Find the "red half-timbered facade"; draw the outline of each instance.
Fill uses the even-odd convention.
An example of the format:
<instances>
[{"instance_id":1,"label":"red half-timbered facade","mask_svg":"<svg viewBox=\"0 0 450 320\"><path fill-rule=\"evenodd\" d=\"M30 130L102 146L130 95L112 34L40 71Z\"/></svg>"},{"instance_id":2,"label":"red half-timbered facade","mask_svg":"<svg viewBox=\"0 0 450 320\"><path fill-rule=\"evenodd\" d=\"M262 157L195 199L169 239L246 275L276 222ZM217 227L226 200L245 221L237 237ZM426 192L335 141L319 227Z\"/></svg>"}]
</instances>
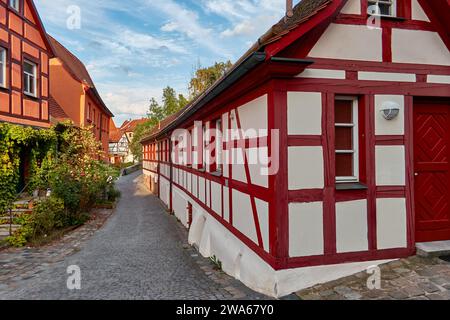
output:
<instances>
[{"instance_id":1,"label":"red half-timbered facade","mask_svg":"<svg viewBox=\"0 0 450 320\"><path fill-rule=\"evenodd\" d=\"M337 276L349 274L376 262L413 255L417 242L450 240L450 43L448 23L450 11L447 0L394 0L375 6L375 0L304 0L294 8L292 17L286 17L260 38L228 74L181 112L162 122L160 127L143 140L145 182L185 226L190 228L189 242L198 246L202 255L215 256L222 261L223 270L257 290L277 297ZM223 132L215 137L210 132Z\"/></svg>"},{"instance_id":2,"label":"red half-timbered facade","mask_svg":"<svg viewBox=\"0 0 450 320\"><path fill-rule=\"evenodd\" d=\"M49 60L54 54L34 4L32 0L0 0L0 121L37 127L49 127Z\"/></svg>"}]
</instances>

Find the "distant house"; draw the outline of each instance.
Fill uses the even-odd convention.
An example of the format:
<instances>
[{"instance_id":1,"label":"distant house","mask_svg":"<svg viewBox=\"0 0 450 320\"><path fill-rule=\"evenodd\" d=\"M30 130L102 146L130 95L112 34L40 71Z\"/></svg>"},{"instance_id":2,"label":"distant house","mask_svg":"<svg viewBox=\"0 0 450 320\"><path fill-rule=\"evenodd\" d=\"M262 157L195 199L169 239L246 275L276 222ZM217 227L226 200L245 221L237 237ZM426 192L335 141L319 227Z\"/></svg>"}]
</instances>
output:
<instances>
[{"instance_id":1,"label":"distant house","mask_svg":"<svg viewBox=\"0 0 450 320\"><path fill-rule=\"evenodd\" d=\"M145 118L135 120L128 120L124 122L120 128L117 128L112 120L110 125L109 146L109 159L112 164L125 163L130 163L136 161L136 157L132 153L129 146L133 139L134 132L136 128L139 124L145 123L149 119Z\"/></svg>"},{"instance_id":2,"label":"distant house","mask_svg":"<svg viewBox=\"0 0 450 320\"><path fill-rule=\"evenodd\" d=\"M55 39L49 36L50 41L54 49L55 54L55 58L50 60L50 91L51 95L50 100L51 107L50 118L54 123L66 119L70 119L78 126L82 127L92 125L96 137L102 144L106 155L109 148L110 121L114 115L107 107L98 92L84 64L67 49Z\"/></svg>"},{"instance_id":3,"label":"distant house","mask_svg":"<svg viewBox=\"0 0 450 320\"><path fill-rule=\"evenodd\" d=\"M49 60L54 54L49 40L33 1L8 1L2 0L0 4L0 122L5 122L36 127L50 127L48 103L49 95Z\"/></svg>"}]
</instances>

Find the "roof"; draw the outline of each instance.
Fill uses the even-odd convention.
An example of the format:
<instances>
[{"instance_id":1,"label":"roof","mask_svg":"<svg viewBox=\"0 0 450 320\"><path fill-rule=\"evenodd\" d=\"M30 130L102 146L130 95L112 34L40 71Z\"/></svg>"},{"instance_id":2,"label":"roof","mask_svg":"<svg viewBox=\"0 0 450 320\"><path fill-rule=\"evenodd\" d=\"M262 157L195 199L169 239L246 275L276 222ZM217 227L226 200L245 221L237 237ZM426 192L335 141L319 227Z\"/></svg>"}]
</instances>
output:
<instances>
[{"instance_id":1,"label":"roof","mask_svg":"<svg viewBox=\"0 0 450 320\"><path fill-rule=\"evenodd\" d=\"M167 118L160 122L160 126L152 130L142 141L148 140L164 132L166 128L186 114L204 99L232 73L254 54L261 51L265 46L278 40L303 23L311 18L333 1L334 0L303 0L295 6L293 10L293 16L288 18L283 17L280 21L269 29L233 66L225 75L218 80L206 91L195 99L178 113Z\"/></svg>"},{"instance_id":2,"label":"roof","mask_svg":"<svg viewBox=\"0 0 450 320\"><path fill-rule=\"evenodd\" d=\"M140 119L132 120L128 120L123 123L119 130L120 130L123 132L133 132L139 124L142 124L150 120L147 118L142 118Z\"/></svg>"},{"instance_id":3,"label":"roof","mask_svg":"<svg viewBox=\"0 0 450 320\"><path fill-rule=\"evenodd\" d=\"M68 72L70 73L73 78L88 87L87 93L91 94L92 98L97 101L107 114L108 113L112 117L114 116L108 108L100 96L90 75L86 67L81 60L80 60L72 53L59 42L50 35L48 37L54 50L55 57L60 59L63 64Z\"/></svg>"},{"instance_id":4,"label":"roof","mask_svg":"<svg viewBox=\"0 0 450 320\"><path fill-rule=\"evenodd\" d=\"M119 142L122 136L123 136L123 132L118 129L119 128L113 128L115 129L110 129L109 138L109 142L111 143L115 143Z\"/></svg>"},{"instance_id":5,"label":"roof","mask_svg":"<svg viewBox=\"0 0 450 320\"><path fill-rule=\"evenodd\" d=\"M70 118L65 112L63 109L54 98L51 94L48 101L49 107L49 112L50 116L54 118L59 120L68 119Z\"/></svg>"}]
</instances>

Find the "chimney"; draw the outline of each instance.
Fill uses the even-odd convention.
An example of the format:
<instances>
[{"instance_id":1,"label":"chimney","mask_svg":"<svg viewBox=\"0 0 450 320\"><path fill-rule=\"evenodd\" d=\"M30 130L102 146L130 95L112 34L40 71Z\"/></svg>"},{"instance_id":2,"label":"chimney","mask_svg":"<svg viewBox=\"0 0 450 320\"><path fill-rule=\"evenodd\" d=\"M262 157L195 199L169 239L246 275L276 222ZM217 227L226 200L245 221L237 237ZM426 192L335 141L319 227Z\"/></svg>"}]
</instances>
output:
<instances>
[{"instance_id":1,"label":"chimney","mask_svg":"<svg viewBox=\"0 0 450 320\"><path fill-rule=\"evenodd\" d=\"M293 9L293 0L286 0L286 19L291 18L293 15L294 14Z\"/></svg>"}]
</instances>

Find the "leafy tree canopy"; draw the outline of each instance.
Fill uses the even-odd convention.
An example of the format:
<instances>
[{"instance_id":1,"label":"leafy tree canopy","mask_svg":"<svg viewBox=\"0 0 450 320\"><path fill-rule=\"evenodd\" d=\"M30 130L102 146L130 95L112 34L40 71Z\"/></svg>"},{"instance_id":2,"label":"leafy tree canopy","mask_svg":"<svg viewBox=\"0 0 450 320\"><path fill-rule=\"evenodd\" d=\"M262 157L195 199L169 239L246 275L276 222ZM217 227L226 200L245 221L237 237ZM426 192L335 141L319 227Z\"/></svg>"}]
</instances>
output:
<instances>
[{"instance_id":1,"label":"leafy tree canopy","mask_svg":"<svg viewBox=\"0 0 450 320\"><path fill-rule=\"evenodd\" d=\"M231 69L232 65L231 61L226 62L217 62L212 66L204 68L203 69L200 65L195 72L189 84L189 92L192 99L196 97L201 94L211 86L219 79L223 76Z\"/></svg>"}]
</instances>

